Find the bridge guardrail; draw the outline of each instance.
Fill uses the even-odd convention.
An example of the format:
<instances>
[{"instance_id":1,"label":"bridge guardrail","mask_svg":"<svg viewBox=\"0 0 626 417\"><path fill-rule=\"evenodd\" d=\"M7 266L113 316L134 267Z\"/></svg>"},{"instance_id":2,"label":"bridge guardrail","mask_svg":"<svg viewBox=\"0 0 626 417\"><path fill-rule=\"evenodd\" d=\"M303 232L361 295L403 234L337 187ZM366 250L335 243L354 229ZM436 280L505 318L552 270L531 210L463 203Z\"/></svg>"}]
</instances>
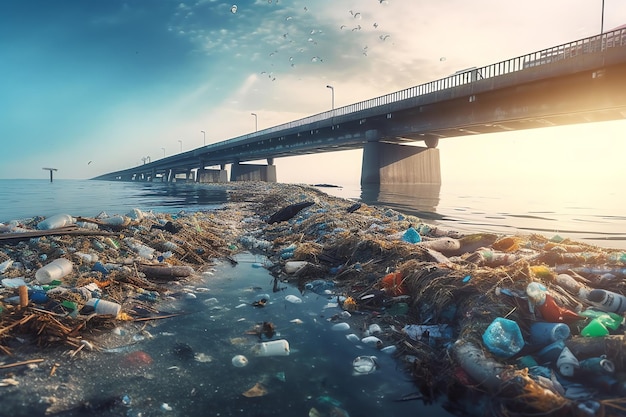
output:
<instances>
[{"instance_id":1,"label":"bridge guardrail","mask_svg":"<svg viewBox=\"0 0 626 417\"><path fill-rule=\"evenodd\" d=\"M483 79L491 78L566 59L575 58L583 54L601 52L607 49L615 47L626 46L626 28L624 28L570 42L482 67L460 71L450 76L391 93L324 112L241 136L205 146L204 150L219 146L219 147L277 131L296 127L384 105L467 84Z\"/></svg>"}]
</instances>

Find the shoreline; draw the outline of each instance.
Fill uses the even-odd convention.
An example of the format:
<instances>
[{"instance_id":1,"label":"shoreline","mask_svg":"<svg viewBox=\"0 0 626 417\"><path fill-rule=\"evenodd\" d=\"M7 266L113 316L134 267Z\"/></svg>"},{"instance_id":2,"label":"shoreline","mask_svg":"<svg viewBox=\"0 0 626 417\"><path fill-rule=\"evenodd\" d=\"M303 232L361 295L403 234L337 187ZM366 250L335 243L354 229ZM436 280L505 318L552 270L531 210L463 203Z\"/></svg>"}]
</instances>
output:
<instances>
[{"instance_id":1,"label":"shoreline","mask_svg":"<svg viewBox=\"0 0 626 417\"><path fill-rule=\"evenodd\" d=\"M191 266L197 275L216 258L227 259L241 247L269 258L268 269L275 278L275 286L288 280L303 291L313 291L306 284L330 282L339 303L366 337L374 336L396 346L398 359L415 379L425 402L459 391L470 397L486 390L499 393L495 401L508 410L524 410L529 414L558 408L562 412L578 412L579 403L562 395L557 386L545 388L538 377L516 363L518 357L535 355L538 349L528 348L505 359L496 357L483 346L483 332L495 318L505 317L518 323L525 340L529 337L531 322L541 321L531 315L525 289L530 282L542 282L562 308L579 312L590 303L570 293L556 280L559 274L589 265L619 267L610 257L622 252L571 241L553 242L540 235L503 236L490 233L462 234L433 225L391 209L363 204L329 195L311 186L261 183L243 183L224 186L230 198L222 208L210 212L139 217L114 227L94 220L99 229L108 231L118 239L119 247L96 248L94 241L105 241L112 236L47 236L16 245L37 253L24 263L32 262L24 275L27 283L42 264L44 249L47 262L56 255L70 257L76 262L73 287L84 285L86 278L98 283L104 278L92 269L94 263L69 251L60 255L50 242L66 247L82 242L84 250L80 253L99 255L100 261L115 260L121 267L108 276L109 285L101 289L109 299L120 301L123 313L136 304L125 291L167 292L147 276L138 265ZM603 349L621 373L625 360L616 356L613 350L625 344L617 331L595 342L579 337L581 324L570 324L572 335L565 343L581 360L585 349ZM31 304L19 310L9 306L1 313L3 328L7 331L7 313L17 317L32 309ZM153 259L141 258L140 252L129 247L132 239L153 249ZM63 342L75 349L85 349L80 334ZM598 404L621 395L618 391L598 394ZM623 292L623 277L602 288ZM589 284L592 280L581 270L575 274L576 282ZM521 392L532 396L537 403L520 402ZM378 337L368 331L375 324L385 329ZM616 377L615 389L621 389L623 382ZM289 210L269 223L275 215L291 206ZM160 262L158 258L169 251L171 255ZM437 334L444 324L450 331ZM2 301L12 292L4 289ZM15 277L22 271L8 269ZM194 279L192 274L175 280ZM2 342L11 334L4 330ZM419 328L406 326L436 326Z\"/></svg>"}]
</instances>

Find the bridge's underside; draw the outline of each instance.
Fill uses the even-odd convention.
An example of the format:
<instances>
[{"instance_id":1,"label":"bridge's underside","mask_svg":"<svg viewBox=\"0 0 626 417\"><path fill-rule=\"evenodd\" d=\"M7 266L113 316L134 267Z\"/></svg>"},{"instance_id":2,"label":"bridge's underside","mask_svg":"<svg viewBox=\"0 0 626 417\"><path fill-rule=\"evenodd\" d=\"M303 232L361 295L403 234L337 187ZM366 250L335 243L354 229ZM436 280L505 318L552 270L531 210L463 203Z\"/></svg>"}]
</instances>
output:
<instances>
[{"instance_id":1,"label":"bridge's underside","mask_svg":"<svg viewBox=\"0 0 626 417\"><path fill-rule=\"evenodd\" d=\"M268 160L269 164L276 158L363 148L369 142L400 144L423 141L429 147L436 147L438 140L450 137L465 136L622 119L626 119L626 46L599 54L584 55L568 61L565 67L562 62L538 66L453 87L337 116L324 118L307 124L264 131L211 145L138 167L101 176L96 179L110 179L135 177L152 178L157 174L187 173L191 170L218 165L233 164L250 161Z\"/></svg>"}]
</instances>

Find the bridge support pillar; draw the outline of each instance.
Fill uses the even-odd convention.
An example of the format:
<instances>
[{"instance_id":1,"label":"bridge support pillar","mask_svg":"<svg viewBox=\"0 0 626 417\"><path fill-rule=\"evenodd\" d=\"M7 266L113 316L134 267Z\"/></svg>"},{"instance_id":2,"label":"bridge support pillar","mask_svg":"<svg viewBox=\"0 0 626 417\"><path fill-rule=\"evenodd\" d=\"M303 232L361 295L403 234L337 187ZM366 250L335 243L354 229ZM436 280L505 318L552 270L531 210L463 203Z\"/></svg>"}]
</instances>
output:
<instances>
[{"instance_id":1,"label":"bridge support pillar","mask_svg":"<svg viewBox=\"0 0 626 417\"><path fill-rule=\"evenodd\" d=\"M441 178L439 150L435 148L428 148L413 146L401 145L371 141L366 143L363 150L361 184L417 184L422 183L441 184Z\"/></svg>"},{"instance_id":2,"label":"bridge support pillar","mask_svg":"<svg viewBox=\"0 0 626 417\"><path fill-rule=\"evenodd\" d=\"M224 183L228 182L227 170L223 169L202 169L198 170L197 177L197 182L204 183Z\"/></svg>"},{"instance_id":3,"label":"bridge support pillar","mask_svg":"<svg viewBox=\"0 0 626 417\"><path fill-rule=\"evenodd\" d=\"M254 181L277 182L276 165L243 164L237 163L233 163L231 167L231 181Z\"/></svg>"}]
</instances>

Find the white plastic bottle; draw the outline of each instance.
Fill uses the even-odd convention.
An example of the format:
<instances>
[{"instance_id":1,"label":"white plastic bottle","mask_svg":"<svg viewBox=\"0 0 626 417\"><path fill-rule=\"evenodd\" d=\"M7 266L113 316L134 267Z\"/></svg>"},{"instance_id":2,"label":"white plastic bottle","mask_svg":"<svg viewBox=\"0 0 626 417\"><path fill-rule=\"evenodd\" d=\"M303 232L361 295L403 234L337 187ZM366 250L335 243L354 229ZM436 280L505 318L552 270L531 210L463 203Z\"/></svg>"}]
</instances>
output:
<instances>
[{"instance_id":1,"label":"white plastic bottle","mask_svg":"<svg viewBox=\"0 0 626 417\"><path fill-rule=\"evenodd\" d=\"M68 226L75 223L75 219L71 216L67 214L58 214L49 217L45 219L37 224L37 229L42 230L46 230L55 229L63 227Z\"/></svg>"},{"instance_id":2,"label":"white plastic bottle","mask_svg":"<svg viewBox=\"0 0 626 417\"><path fill-rule=\"evenodd\" d=\"M606 290L598 289L592 289L587 295L587 299L590 304L603 311L612 312L619 314L626 312L626 296Z\"/></svg>"}]
</instances>

